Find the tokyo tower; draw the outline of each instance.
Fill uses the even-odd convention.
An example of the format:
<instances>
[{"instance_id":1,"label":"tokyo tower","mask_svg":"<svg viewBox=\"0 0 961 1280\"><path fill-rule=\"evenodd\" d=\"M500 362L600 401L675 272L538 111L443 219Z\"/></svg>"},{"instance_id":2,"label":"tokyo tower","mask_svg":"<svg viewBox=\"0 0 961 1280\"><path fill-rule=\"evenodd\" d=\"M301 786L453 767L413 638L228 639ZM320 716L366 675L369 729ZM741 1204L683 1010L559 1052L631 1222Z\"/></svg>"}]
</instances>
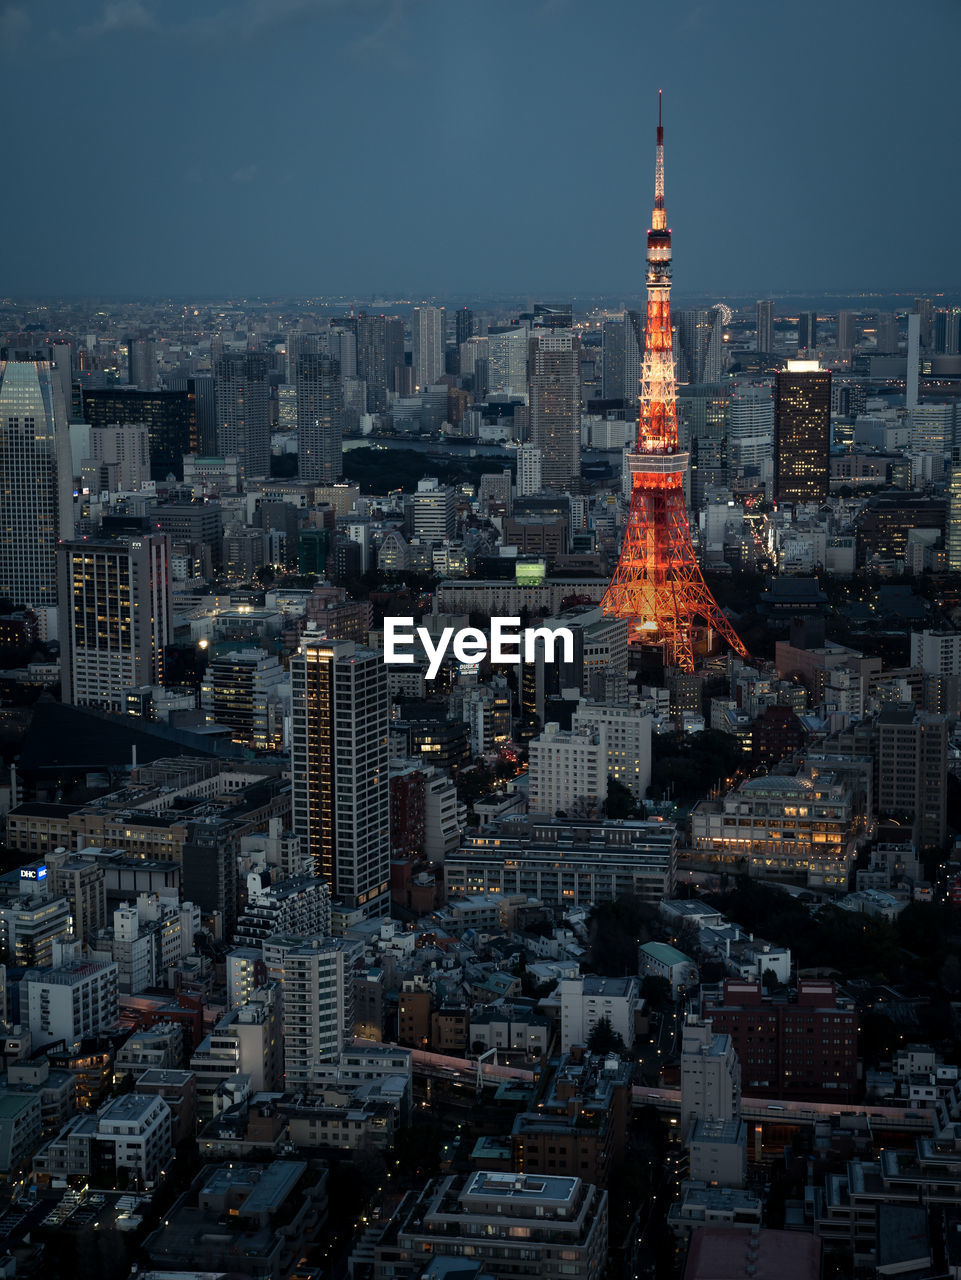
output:
<instances>
[{"instance_id":1,"label":"tokyo tower","mask_svg":"<svg viewBox=\"0 0 961 1280\"><path fill-rule=\"evenodd\" d=\"M704 581L691 541L682 482L690 455L679 450L670 304L671 272L671 233L666 221L664 194L663 136L659 92L654 210L647 240L647 311L637 441L626 460L631 474L630 510L619 562L601 605L605 614L629 620L629 643L662 646L666 663L692 673L695 669L693 634L697 622L716 631L741 657L748 653Z\"/></svg>"}]
</instances>

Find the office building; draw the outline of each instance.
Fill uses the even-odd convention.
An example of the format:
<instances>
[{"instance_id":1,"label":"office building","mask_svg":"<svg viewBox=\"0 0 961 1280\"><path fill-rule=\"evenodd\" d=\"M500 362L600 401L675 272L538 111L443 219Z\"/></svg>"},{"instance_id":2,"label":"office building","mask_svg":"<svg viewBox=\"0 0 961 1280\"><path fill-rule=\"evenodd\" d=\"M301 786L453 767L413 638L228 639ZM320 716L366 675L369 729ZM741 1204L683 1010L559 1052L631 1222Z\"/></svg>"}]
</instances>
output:
<instances>
[{"instance_id":1,"label":"office building","mask_svg":"<svg viewBox=\"0 0 961 1280\"><path fill-rule=\"evenodd\" d=\"M368 916L385 914L388 908L389 832L388 735L389 709L387 670L381 654L357 648L352 641L329 641L308 631L298 654L291 659L292 705L292 826L317 872L330 884L332 895L348 909Z\"/></svg>"},{"instance_id":2,"label":"office building","mask_svg":"<svg viewBox=\"0 0 961 1280\"><path fill-rule=\"evenodd\" d=\"M237 456L242 476L248 480L269 475L270 464L269 387L269 361L266 355L254 352L224 354L215 361L217 434L217 453L222 456Z\"/></svg>"},{"instance_id":3,"label":"office building","mask_svg":"<svg viewBox=\"0 0 961 1280\"><path fill-rule=\"evenodd\" d=\"M718 1121L738 1120L740 1113L741 1079L740 1066L730 1035L715 1032L712 1023L689 1014L683 1026L681 1048L681 1092L680 1131L682 1140L686 1139L692 1125L699 1120Z\"/></svg>"},{"instance_id":4,"label":"office building","mask_svg":"<svg viewBox=\"0 0 961 1280\"><path fill-rule=\"evenodd\" d=\"M798 339L797 346L799 352L815 352L817 348L817 316L815 311L801 311L798 317Z\"/></svg>"},{"instance_id":5,"label":"office building","mask_svg":"<svg viewBox=\"0 0 961 1280\"><path fill-rule=\"evenodd\" d=\"M92 1037L114 1029L118 1021L118 967L115 962L73 961L59 967L27 970L21 982L21 1018L30 1027L34 1050L62 1039L69 1046L86 1037Z\"/></svg>"},{"instance_id":6,"label":"office building","mask_svg":"<svg viewBox=\"0 0 961 1280\"><path fill-rule=\"evenodd\" d=\"M128 381L131 386L144 391L154 391L158 384L157 350L153 340L145 337L127 339L128 361Z\"/></svg>"},{"instance_id":7,"label":"office building","mask_svg":"<svg viewBox=\"0 0 961 1280\"><path fill-rule=\"evenodd\" d=\"M63 702L121 713L126 710L126 695L131 689L163 683L164 648L171 642L172 629L168 539L162 532L100 541L83 540L63 542L59 549L61 676Z\"/></svg>"},{"instance_id":8,"label":"office building","mask_svg":"<svg viewBox=\"0 0 961 1280\"><path fill-rule=\"evenodd\" d=\"M517 496L522 497L540 493L543 487L542 478L542 457L540 449L531 444L521 445L517 452L517 467L516 480Z\"/></svg>"},{"instance_id":9,"label":"office building","mask_svg":"<svg viewBox=\"0 0 961 1280\"><path fill-rule=\"evenodd\" d=\"M465 307L455 312L455 339L458 350L462 344L474 336L475 326L474 312Z\"/></svg>"},{"instance_id":10,"label":"office building","mask_svg":"<svg viewBox=\"0 0 961 1280\"><path fill-rule=\"evenodd\" d=\"M530 818L497 819L476 832L465 830L459 849L449 855L445 863L445 884L450 895L499 893L532 896L553 907L588 906L629 894L652 904L672 895L675 881L677 832L671 824L629 820L619 822L574 819L558 820Z\"/></svg>"},{"instance_id":11,"label":"office building","mask_svg":"<svg viewBox=\"0 0 961 1280\"><path fill-rule=\"evenodd\" d=\"M541 452L542 485L547 488L576 489L581 473L580 408L580 339L567 330L547 330L531 337L529 359L530 442Z\"/></svg>"},{"instance_id":12,"label":"office building","mask_svg":"<svg viewBox=\"0 0 961 1280\"><path fill-rule=\"evenodd\" d=\"M837 330L837 347L840 352L850 353L855 348L857 338L856 313L849 311L843 310L838 313Z\"/></svg>"},{"instance_id":13,"label":"office building","mask_svg":"<svg viewBox=\"0 0 961 1280\"><path fill-rule=\"evenodd\" d=\"M863 818L849 776L811 769L792 776L775 775L747 778L719 800L703 800L696 805L690 818L692 847L723 864L745 866L753 875L804 875L809 886L845 888L854 854L855 835Z\"/></svg>"},{"instance_id":14,"label":"office building","mask_svg":"<svg viewBox=\"0 0 961 1280\"><path fill-rule=\"evenodd\" d=\"M183 479L183 456L198 452L199 446L196 397L185 390L145 391L128 388L89 388L82 392L83 419L93 427L117 425L146 424L148 429L151 475L154 480L163 481L172 475L175 479Z\"/></svg>"},{"instance_id":15,"label":"office building","mask_svg":"<svg viewBox=\"0 0 961 1280\"><path fill-rule=\"evenodd\" d=\"M601 1021L606 1021L615 1036L619 1036L629 1051L636 1036L635 1022L640 1002L637 977L618 978L584 975L579 977L562 979L559 984L561 1035L561 1051L568 1054L574 1046L586 1046L593 1031Z\"/></svg>"},{"instance_id":16,"label":"office building","mask_svg":"<svg viewBox=\"0 0 961 1280\"><path fill-rule=\"evenodd\" d=\"M294 371L296 394L298 445L298 476L301 481L333 483L339 479L342 471L343 397L340 366L337 360L325 354L303 353L296 358Z\"/></svg>"},{"instance_id":17,"label":"office building","mask_svg":"<svg viewBox=\"0 0 961 1280\"><path fill-rule=\"evenodd\" d=\"M284 951L282 976L284 1048L284 1086L286 1090L300 1090L314 1083L314 1064L337 1057L352 1044L354 1026L353 979L351 964L353 945L335 938L315 938Z\"/></svg>"},{"instance_id":18,"label":"office building","mask_svg":"<svg viewBox=\"0 0 961 1280\"><path fill-rule=\"evenodd\" d=\"M773 311L774 303L770 300L758 300L756 306L756 350L763 353L772 353L774 349L774 318Z\"/></svg>"},{"instance_id":19,"label":"office building","mask_svg":"<svg viewBox=\"0 0 961 1280\"><path fill-rule=\"evenodd\" d=\"M282 1069L282 1021L280 991L275 984L269 983L254 991L246 1002L223 1015L214 1028L197 1046L190 1059L190 1070L195 1073L197 1084L197 1109L200 1116L209 1118L218 1110L217 1095L222 1086L237 1074L250 1076L250 1092L275 1091L281 1087Z\"/></svg>"},{"instance_id":20,"label":"office building","mask_svg":"<svg viewBox=\"0 0 961 1280\"><path fill-rule=\"evenodd\" d=\"M47 967L53 965L54 940L65 938L69 934L71 925L70 904L65 896L48 896L46 892L24 893L24 886L33 883L21 877L21 891L19 896L0 906L0 960L12 967L22 968L30 966ZM38 875L41 868L35 869Z\"/></svg>"},{"instance_id":21,"label":"office building","mask_svg":"<svg viewBox=\"0 0 961 1280\"><path fill-rule=\"evenodd\" d=\"M961 307L939 309L934 315L933 336L933 346L935 354L956 355L961 351Z\"/></svg>"},{"instance_id":22,"label":"office building","mask_svg":"<svg viewBox=\"0 0 961 1280\"><path fill-rule=\"evenodd\" d=\"M413 514L413 533L416 538L426 541L445 541L453 537L456 530L456 492L453 488L441 485L435 477L419 480L416 493L411 498Z\"/></svg>"},{"instance_id":23,"label":"office building","mask_svg":"<svg viewBox=\"0 0 961 1280\"><path fill-rule=\"evenodd\" d=\"M529 334L527 327L513 326L508 328L489 330L487 338L488 363L487 390L489 395L525 395L527 388L527 369Z\"/></svg>"},{"instance_id":24,"label":"office building","mask_svg":"<svg viewBox=\"0 0 961 1280\"><path fill-rule=\"evenodd\" d=\"M439 382L445 371L446 309L432 306L422 306L413 308L411 317L412 357L415 384L422 389Z\"/></svg>"},{"instance_id":25,"label":"office building","mask_svg":"<svg viewBox=\"0 0 961 1280\"><path fill-rule=\"evenodd\" d=\"M89 452L81 462L79 469L82 489L94 495L104 492L138 491L150 480L150 456L149 433L146 424L128 424L121 426L79 428L89 432L88 439Z\"/></svg>"},{"instance_id":26,"label":"office building","mask_svg":"<svg viewBox=\"0 0 961 1280\"><path fill-rule=\"evenodd\" d=\"M636 414L637 402L640 391L639 385L642 347L643 347L642 320L637 311L626 311L622 320L605 321L602 330L602 398L606 400L624 400L627 417L632 418Z\"/></svg>"},{"instance_id":27,"label":"office building","mask_svg":"<svg viewBox=\"0 0 961 1280\"><path fill-rule=\"evenodd\" d=\"M879 815L911 823L920 846L942 845L947 836L946 788L948 737L948 720L946 716L919 711L909 704L896 704L882 708L878 716L876 762L877 806Z\"/></svg>"},{"instance_id":28,"label":"office building","mask_svg":"<svg viewBox=\"0 0 961 1280\"><path fill-rule=\"evenodd\" d=\"M680 310L676 314L676 338L677 382L698 385L717 383L722 374L723 356L723 314L719 306L708 309Z\"/></svg>"},{"instance_id":29,"label":"office building","mask_svg":"<svg viewBox=\"0 0 961 1280\"><path fill-rule=\"evenodd\" d=\"M70 1120L64 1129L38 1152L34 1161L34 1171L50 1178L88 1180L97 1186L112 1185L120 1176L138 1181L142 1187L155 1185L159 1180L161 1171L173 1157L172 1111L162 1097L134 1092L115 1097L97 1115L79 1115Z\"/></svg>"},{"instance_id":30,"label":"office building","mask_svg":"<svg viewBox=\"0 0 961 1280\"><path fill-rule=\"evenodd\" d=\"M828 496L830 472L830 429L831 373L820 370L816 361L788 361L787 370L776 373L774 399L775 420L774 447L775 497L779 502L822 503Z\"/></svg>"},{"instance_id":31,"label":"office building","mask_svg":"<svg viewBox=\"0 0 961 1280\"><path fill-rule=\"evenodd\" d=\"M269 878L258 872L251 872L247 878L247 904L236 925L233 937L239 947L261 947L270 938L281 935L303 938L329 935L331 923L330 892L328 884L311 874L299 875L272 883L264 883Z\"/></svg>"},{"instance_id":32,"label":"office building","mask_svg":"<svg viewBox=\"0 0 961 1280\"><path fill-rule=\"evenodd\" d=\"M388 403L388 392L394 392L395 371L404 364L404 336L403 323L399 318L361 313L356 320L356 341L357 375L365 383L367 390L367 411L373 413L385 413Z\"/></svg>"},{"instance_id":33,"label":"office building","mask_svg":"<svg viewBox=\"0 0 961 1280\"><path fill-rule=\"evenodd\" d=\"M480 1268L478 1274L498 1280L519 1280L523 1276L562 1276L569 1280L600 1280L607 1266L608 1234L607 1192L577 1177L481 1171L431 1182L423 1191L408 1193L374 1245L373 1280L386 1280L393 1276L419 1273L421 1261L444 1249L461 1257L470 1251L470 1261ZM430 1275L440 1277L444 1272L439 1269Z\"/></svg>"},{"instance_id":34,"label":"office building","mask_svg":"<svg viewBox=\"0 0 961 1280\"><path fill-rule=\"evenodd\" d=\"M730 1036L739 1063L744 1094L819 1101L852 1098L858 1082L857 1033L859 1016L852 1000L839 995L833 981L802 979L792 1000L765 996L761 982L727 978L720 988L702 988L701 1017L711 1023L714 1034Z\"/></svg>"},{"instance_id":35,"label":"office building","mask_svg":"<svg viewBox=\"0 0 961 1280\"><path fill-rule=\"evenodd\" d=\"M60 369L49 360L0 360L0 598L41 610L57 606L56 546L60 538L72 536L72 473L67 418L67 401Z\"/></svg>"},{"instance_id":36,"label":"office building","mask_svg":"<svg viewBox=\"0 0 961 1280\"><path fill-rule=\"evenodd\" d=\"M756 468L760 471L773 459L775 415L774 402L770 387L737 383L732 387L728 409L728 457L730 465L734 470Z\"/></svg>"},{"instance_id":37,"label":"office building","mask_svg":"<svg viewBox=\"0 0 961 1280\"><path fill-rule=\"evenodd\" d=\"M258 649L218 653L209 661L201 688L201 701L208 723L226 725L232 729L232 740L257 750L277 750L283 746L283 720L287 705L285 694L288 686L286 675L277 657Z\"/></svg>"}]
</instances>

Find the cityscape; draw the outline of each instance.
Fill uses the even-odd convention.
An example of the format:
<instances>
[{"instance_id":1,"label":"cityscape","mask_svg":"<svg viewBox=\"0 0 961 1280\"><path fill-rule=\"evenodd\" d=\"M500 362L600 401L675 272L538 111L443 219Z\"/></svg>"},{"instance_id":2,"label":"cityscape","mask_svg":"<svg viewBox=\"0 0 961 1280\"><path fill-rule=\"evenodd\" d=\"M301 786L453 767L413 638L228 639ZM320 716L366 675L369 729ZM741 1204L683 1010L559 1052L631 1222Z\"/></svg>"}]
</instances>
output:
<instances>
[{"instance_id":1,"label":"cityscape","mask_svg":"<svg viewBox=\"0 0 961 1280\"><path fill-rule=\"evenodd\" d=\"M958 129L950 86L961 15L940 0L922 0L912 20L888 2L798 15L748 1L664 11L619 0L468 7L434 0L111 1L84 14L53 0L46 13L0 3L0 50L10 108L48 113L11 126L0 312L0 1278L128 1280L961 1280L961 281L956 235Z\"/></svg>"}]
</instances>

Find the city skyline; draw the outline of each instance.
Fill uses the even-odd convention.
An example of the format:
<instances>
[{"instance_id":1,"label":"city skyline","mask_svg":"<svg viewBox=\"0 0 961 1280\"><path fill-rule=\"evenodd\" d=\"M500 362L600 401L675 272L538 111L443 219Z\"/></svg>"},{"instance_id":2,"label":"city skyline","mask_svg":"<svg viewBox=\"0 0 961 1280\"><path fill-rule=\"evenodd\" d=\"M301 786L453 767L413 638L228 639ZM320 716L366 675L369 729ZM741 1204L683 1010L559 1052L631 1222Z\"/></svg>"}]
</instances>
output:
<instances>
[{"instance_id":1,"label":"city skyline","mask_svg":"<svg viewBox=\"0 0 961 1280\"><path fill-rule=\"evenodd\" d=\"M6 241L19 246L5 289L40 294L409 293L634 291L647 197L642 124L660 87L672 125L678 234L689 248L677 282L679 295L746 289L765 297L790 288L950 289L938 264L951 262L951 217L961 178L943 159L952 147L950 51L959 13L939 0L921 5L929 21L908 20L892 4L834 9L815 4L803 24L751 2L724 9L690 4L670 14L613 0L588 14L561 0L512 8L494 0L480 21L459 5L293 0L274 6L157 5L148 0L113 0L80 21L63 0L48 7L43 25L17 2L0 9L7 104L39 99L55 118L81 105L82 134L72 146L52 144L57 164L23 132L8 137L7 165L35 194L29 205L9 205L0 218ZM548 78L568 85L558 133L522 127L544 117L534 87ZM70 226L53 234L35 207L62 199L71 196ZM898 90L905 66L925 65L925 96ZM635 51L657 44L656 69L637 79ZM871 70L871 93L849 67L854 55Z\"/></svg>"}]
</instances>

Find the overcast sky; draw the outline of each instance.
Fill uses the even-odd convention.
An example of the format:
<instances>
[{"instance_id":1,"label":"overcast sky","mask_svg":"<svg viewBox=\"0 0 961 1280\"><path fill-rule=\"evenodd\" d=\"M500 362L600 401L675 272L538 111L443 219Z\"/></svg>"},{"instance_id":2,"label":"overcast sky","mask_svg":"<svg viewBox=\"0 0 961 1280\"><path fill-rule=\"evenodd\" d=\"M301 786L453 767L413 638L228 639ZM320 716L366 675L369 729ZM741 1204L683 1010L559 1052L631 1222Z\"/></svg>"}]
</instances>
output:
<instances>
[{"instance_id":1,"label":"overcast sky","mask_svg":"<svg viewBox=\"0 0 961 1280\"><path fill-rule=\"evenodd\" d=\"M0 294L251 295L343 293L351 296L635 292L642 287L643 236L651 211L657 88L664 88L668 219L674 233L676 283L680 291L725 294L790 290L956 290L960 284L961 150L958 91L961 9L958 0L730 0L363 0L0 0L0 98L3 108Z\"/></svg>"}]
</instances>

